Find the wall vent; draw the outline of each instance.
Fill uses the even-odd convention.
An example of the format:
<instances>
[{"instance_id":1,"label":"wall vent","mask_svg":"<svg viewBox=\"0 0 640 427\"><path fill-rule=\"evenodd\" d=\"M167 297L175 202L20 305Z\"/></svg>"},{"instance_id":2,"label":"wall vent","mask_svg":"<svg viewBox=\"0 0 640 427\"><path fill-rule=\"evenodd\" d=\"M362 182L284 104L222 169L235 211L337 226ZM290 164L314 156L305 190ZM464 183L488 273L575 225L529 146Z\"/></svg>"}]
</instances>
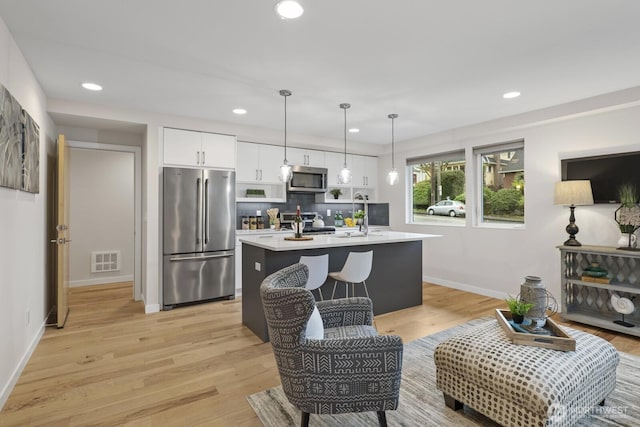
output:
<instances>
[{"instance_id":1,"label":"wall vent","mask_svg":"<svg viewBox=\"0 0 640 427\"><path fill-rule=\"evenodd\" d=\"M120 251L91 251L91 273L97 273L118 271L121 269L121 265L120 261L121 257Z\"/></svg>"}]
</instances>

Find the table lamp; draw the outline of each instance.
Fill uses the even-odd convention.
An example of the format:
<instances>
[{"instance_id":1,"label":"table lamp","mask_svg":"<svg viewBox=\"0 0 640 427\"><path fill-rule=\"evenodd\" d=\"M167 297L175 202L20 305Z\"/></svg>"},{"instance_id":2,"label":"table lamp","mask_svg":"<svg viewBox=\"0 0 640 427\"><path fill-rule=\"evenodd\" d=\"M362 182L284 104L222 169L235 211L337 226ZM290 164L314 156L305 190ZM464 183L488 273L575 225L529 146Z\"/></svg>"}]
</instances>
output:
<instances>
[{"instance_id":1,"label":"table lamp","mask_svg":"<svg viewBox=\"0 0 640 427\"><path fill-rule=\"evenodd\" d=\"M554 204L559 205L569 205L570 211L569 225L567 225L566 230L569 235L569 239L563 243L566 246L581 246L580 242L576 240L575 235L578 233L579 229L575 222L575 216L574 214L575 206L582 205L590 205L594 204L590 180L568 180L555 183L554 200Z\"/></svg>"}]
</instances>

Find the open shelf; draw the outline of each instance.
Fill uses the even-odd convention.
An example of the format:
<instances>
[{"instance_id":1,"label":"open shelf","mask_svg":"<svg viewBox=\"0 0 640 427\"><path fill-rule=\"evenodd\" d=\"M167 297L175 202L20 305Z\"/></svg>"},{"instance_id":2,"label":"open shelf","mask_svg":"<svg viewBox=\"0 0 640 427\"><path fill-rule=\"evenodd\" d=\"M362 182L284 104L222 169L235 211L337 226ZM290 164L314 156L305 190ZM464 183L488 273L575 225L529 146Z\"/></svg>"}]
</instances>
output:
<instances>
[{"instance_id":1,"label":"open shelf","mask_svg":"<svg viewBox=\"0 0 640 427\"><path fill-rule=\"evenodd\" d=\"M625 316L625 321L638 326L632 327L617 325L614 321L622 319L622 315L615 311L611 303L611 296L614 292L623 297L634 299L640 295L640 252L621 250L614 247L598 246L559 246L561 254L561 316L566 319L640 337L640 309ZM607 276L611 281L607 284L581 280L583 273L592 263L596 263L608 272ZM637 298L636 304L640 303L640 298Z\"/></svg>"}]
</instances>

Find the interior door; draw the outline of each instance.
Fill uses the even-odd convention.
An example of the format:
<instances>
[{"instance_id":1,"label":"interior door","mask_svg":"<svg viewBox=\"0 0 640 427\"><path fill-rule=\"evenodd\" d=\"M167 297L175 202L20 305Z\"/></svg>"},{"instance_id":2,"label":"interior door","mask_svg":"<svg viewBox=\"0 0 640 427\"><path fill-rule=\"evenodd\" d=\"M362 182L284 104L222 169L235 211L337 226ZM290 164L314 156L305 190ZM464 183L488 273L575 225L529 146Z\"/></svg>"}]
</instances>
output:
<instances>
[{"instance_id":1,"label":"interior door","mask_svg":"<svg viewBox=\"0 0 640 427\"><path fill-rule=\"evenodd\" d=\"M56 323L58 328L64 327L69 310L68 305L69 271L69 239L70 235L69 228L69 182L68 149L64 135L58 135L57 172L56 204L57 212L56 239L51 241L57 246L56 255Z\"/></svg>"}]
</instances>

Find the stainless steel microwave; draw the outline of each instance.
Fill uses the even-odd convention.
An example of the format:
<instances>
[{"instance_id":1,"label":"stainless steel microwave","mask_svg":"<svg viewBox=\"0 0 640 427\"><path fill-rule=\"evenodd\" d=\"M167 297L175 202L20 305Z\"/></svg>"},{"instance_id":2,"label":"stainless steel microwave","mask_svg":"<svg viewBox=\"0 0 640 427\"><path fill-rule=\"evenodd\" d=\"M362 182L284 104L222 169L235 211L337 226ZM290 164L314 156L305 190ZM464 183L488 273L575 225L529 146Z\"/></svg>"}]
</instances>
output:
<instances>
[{"instance_id":1,"label":"stainless steel microwave","mask_svg":"<svg viewBox=\"0 0 640 427\"><path fill-rule=\"evenodd\" d=\"M326 168L322 168L303 166L292 166L292 177L287 186L287 191L292 192L321 193L326 192L327 188L327 174L328 172Z\"/></svg>"}]
</instances>

